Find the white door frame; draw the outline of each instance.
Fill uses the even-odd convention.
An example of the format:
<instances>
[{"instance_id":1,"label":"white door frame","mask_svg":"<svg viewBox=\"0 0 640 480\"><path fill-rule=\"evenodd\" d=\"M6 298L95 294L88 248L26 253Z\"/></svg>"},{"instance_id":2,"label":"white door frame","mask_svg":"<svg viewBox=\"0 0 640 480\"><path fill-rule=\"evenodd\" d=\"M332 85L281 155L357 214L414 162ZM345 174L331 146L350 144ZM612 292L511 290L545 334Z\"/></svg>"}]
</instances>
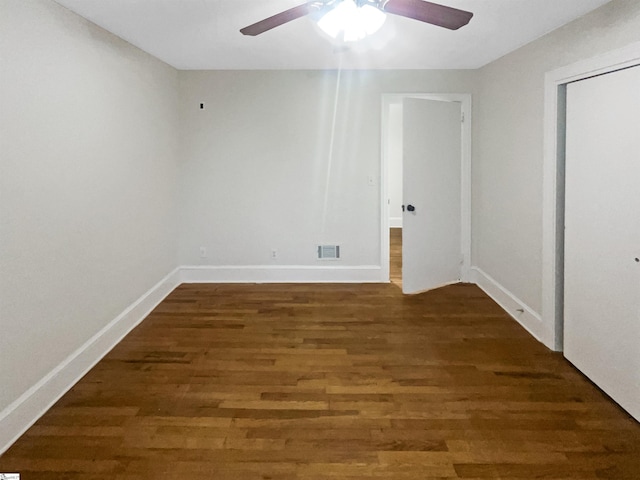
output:
<instances>
[{"instance_id":1,"label":"white door frame","mask_svg":"<svg viewBox=\"0 0 640 480\"><path fill-rule=\"evenodd\" d=\"M459 102L464 120L462 127L461 192L461 250L462 260L461 277L462 281L468 281L470 277L471 247L471 129L472 123L471 94L406 93L382 94L381 137L381 161L380 194L381 204L380 235L381 255L380 259L381 271L381 282L390 282L389 202L388 193L388 170L389 166L387 133L389 128L389 113L391 105L401 103L404 98L415 98L440 101Z\"/></svg>"},{"instance_id":2,"label":"white door frame","mask_svg":"<svg viewBox=\"0 0 640 480\"><path fill-rule=\"evenodd\" d=\"M640 65L640 41L620 49L548 72L545 77L543 184L542 275L542 334L541 339L546 346L560 352L563 346L563 330L564 236L564 188L566 109L566 85L572 82L630 67Z\"/></svg>"}]
</instances>

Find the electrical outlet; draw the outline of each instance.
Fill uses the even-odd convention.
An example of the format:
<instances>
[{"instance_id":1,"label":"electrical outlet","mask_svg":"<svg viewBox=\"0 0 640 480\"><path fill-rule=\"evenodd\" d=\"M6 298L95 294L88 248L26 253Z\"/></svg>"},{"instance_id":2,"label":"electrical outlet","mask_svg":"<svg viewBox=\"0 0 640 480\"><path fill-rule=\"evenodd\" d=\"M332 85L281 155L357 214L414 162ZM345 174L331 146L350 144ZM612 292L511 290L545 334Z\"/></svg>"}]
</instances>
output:
<instances>
[{"instance_id":1,"label":"electrical outlet","mask_svg":"<svg viewBox=\"0 0 640 480\"><path fill-rule=\"evenodd\" d=\"M200 258L206 258L207 256L207 251L206 247L200 247Z\"/></svg>"},{"instance_id":2,"label":"electrical outlet","mask_svg":"<svg viewBox=\"0 0 640 480\"><path fill-rule=\"evenodd\" d=\"M278 257L278 253L276 249L272 249L271 252L271 257L272 259L276 259Z\"/></svg>"}]
</instances>

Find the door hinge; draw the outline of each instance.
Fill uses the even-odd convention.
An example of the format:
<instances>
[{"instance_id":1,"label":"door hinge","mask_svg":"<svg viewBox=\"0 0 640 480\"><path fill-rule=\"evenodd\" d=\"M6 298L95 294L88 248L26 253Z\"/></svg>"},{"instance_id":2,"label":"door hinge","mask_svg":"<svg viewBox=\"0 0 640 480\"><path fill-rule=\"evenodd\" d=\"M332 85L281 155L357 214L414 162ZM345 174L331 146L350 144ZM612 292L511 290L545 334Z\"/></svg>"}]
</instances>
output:
<instances>
[{"instance_id":1,"label":"door hinge","mask_svg":"<svg viewBox=\"0 0 640 480\"><path fill-rule=\"evenodd\" d=\"M465 121L465 115L463 111L461 114L461 123L464 123Z\"/></svg>"}]
</instances>

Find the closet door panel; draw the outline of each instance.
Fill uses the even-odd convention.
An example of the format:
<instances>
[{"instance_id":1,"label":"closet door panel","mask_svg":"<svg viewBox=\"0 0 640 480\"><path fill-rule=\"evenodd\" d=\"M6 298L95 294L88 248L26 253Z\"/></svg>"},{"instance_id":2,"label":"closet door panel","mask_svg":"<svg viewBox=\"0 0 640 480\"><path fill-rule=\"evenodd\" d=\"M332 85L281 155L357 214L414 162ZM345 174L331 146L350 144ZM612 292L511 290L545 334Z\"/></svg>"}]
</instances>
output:
<instances>
[{"instance_id":1,"label":"closet door panel","mask_svg":"<svg viewBox=\"0 0 640 480\"><path fill-rule=\"evenodd\" d=\"M567 86L567 128L565 226L564 349L565 357L636 418L640 420L640 262L635 260L640 257L640 66L573 83Z\"/></svg>"}]
</instances>

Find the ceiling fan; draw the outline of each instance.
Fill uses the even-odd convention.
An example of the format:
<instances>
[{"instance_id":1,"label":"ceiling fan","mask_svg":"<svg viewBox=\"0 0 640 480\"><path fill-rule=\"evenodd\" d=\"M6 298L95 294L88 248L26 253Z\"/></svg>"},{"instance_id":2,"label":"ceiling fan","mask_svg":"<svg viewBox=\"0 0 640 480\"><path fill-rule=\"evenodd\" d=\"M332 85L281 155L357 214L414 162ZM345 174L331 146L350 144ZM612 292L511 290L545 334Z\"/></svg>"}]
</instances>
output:
<instances>
[{"instance_id":1,"label":"ceiling fan","mask_svg":"<svg viewBox=\"0 0 640 480\"><path fill-rule=\"evenodd\" d=\"M452 30L456 30L469 23L473 13L422 0L353 0L358 7L374 7L383 12L401 16L413 19ZM312 0L279 13L241 29L240 32L245 35L255 36L296 19L307 15L314 14L321 16L335 8L345 0Z\"/></svg>"}]
</instances>

